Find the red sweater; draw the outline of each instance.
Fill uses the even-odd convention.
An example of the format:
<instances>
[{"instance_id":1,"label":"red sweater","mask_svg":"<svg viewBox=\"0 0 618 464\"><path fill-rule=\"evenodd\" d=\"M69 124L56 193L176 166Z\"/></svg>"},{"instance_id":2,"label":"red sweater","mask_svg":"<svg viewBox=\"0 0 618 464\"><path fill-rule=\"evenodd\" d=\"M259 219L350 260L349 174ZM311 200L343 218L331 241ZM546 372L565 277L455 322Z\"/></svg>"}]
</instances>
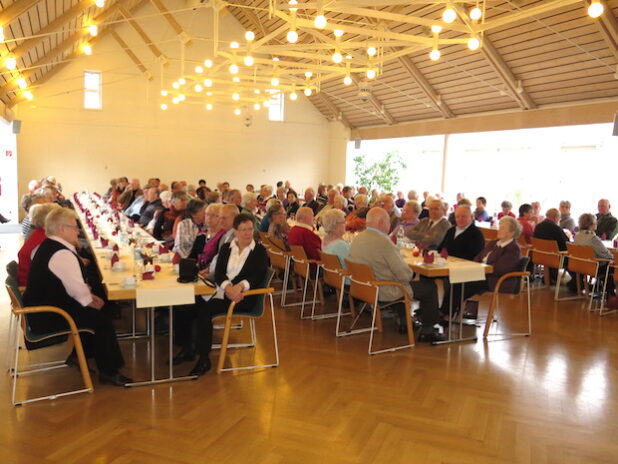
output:
<instances>
[{"instance_id":1,"label":"red sweater","mask_svg":"<svg viewBox=\"0 0 618 464\"><path fill-rule=\"evenodd\" d=\"M36 228L24 243L18 253L18 273L17 277L18 285L25 286L27 282L28 273L30 268L32 251L42 243L46 239L45 230L42 228Z\"/></svg>"},{"instance_id":2,"label":"red sweater","mask_svg":"<svg viewBox=\"0 0 618 464\"><path fill-rule=\"evenodd\" d=\"M288 235L288 245L298 245L303 247L308 258L315 260L320 260L321 240L319 236L312 231L302 226L293 226Z\"/></svg>"}]
</instances>

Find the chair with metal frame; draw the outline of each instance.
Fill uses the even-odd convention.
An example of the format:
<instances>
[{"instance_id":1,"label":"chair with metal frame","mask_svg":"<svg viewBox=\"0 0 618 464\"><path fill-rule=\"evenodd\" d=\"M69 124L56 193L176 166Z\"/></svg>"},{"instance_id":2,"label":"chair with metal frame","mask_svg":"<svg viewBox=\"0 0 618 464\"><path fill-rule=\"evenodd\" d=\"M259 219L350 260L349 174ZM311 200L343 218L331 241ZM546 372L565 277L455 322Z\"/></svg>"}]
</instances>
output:
<instances>
[{"instance_id":1,"label":"chair with metal frame","mask_svg":"<svg viewBox=\"0 0 618 464\"><path fill-rule=\"evenodd\" d=\"M315 319L315 311L316 297L319 297L320 304L324 308L324 300L322 286L319 278L320 272L321 262L317 260L313 260L308 258L303 247L298 245L291 245L291 257L293 265L292 269L295 275L300 277L304 280L300 317L302 319ZM309 282L313 282L313 298L311 302L306 301L307 291ZM305 306L308 302L312 304L311 316L304 316ZM316 270L312 273L312 267Z\"/></svg>"},{"instance_id":2,"label":"chair with metal frame","mask_svg":"<svg viewBox=\"0 0 618 464\"><path fill-rule=\"evenodd\" d=\"M613 261L608 264L608 270L610 266L613 270L613 276L615 288L618 288L618 249L611 249L610 251L613 256ZM603 316L617 312L618 310L614 308L606 306L607 305L603 304L600 310L599 316Z\"/></svg>"},{"instance_id":3,"label":"chair with metal frame","mask_svg":"<svg viewBox=\"0 0 618 464\"><path fill-rule=\"evenodd\" d=\"M576 274L577 296L562 299L569 300L585 298L582 294L580 274L583 278L585 294L589 297L588 311L593 311L592 305L596 289L600 287L602 279L598 275L601 262L605 262L609 263L610 260L596 258L593 247L582 245L576 245L567 243L568 259L568 268L571 272ZM606 284L609 269L609 265L607 265L604 281ZM594 279L594 283L591 290L588 278ZM603 298L601 298L601 308L603 305Z\"/></svg>"},{"instance_id":4,"label":"chair with metal frame","mask_svg":"<svg viewBox=\"0 0 618 464\"><path fill-rule=\"evenodd\" d=\"M246 370L268 367L277 367L279 364L279 356L276 327L273 298L274 288L269 287L275 272L272 268L268 268L263 283L263 288L260 288L243 292L244 297L259 295L263 296L257 299L255 306L250 311L236 312L234 310L237 303L231 302L226 312L214 315L213 320L216 318L225 317L224 333L222 339L220 356L218 361L217 370L218 374L225 371ZM245 318L249 319L249 323L252 339L255 345L256 336L255 333L255 320L260 318L264 315L266 295L269 297L271 313L273 334L275 351L275 362L270 364L236 367L224 368L225 359L229 345L229 340L233 319L241 319Z\"/></svg>"},{"instance_id":5,"label":"chair with metal frame","mask_svg":"<svg viewBox=\"0 0 618 464\"><path fill-rule=\"evenodd\" d=\"M348 272L342 267L338 257L336 255L327 253L320 251L323 273L323 280L325 284L335 289L338 305L337 313L330 313L318 316L315 318L337 317L337 321L335 333L337 337L341 336L339 332L341 316L345 315L354 314L352 299L350 297L349 301L351 312L346 313L342 313L343 299L345 292L345 282Z\"/></svg>"},{"instance_id":6,"label":"chair with metal frame","mask_svg":"<svg viewBox=\"0 0 618 464\"><path fill-rule=\"evenodd\" d=\"M9 325L6 349L5 353L7 353L6 360L6 367L8 372L12 372L11 357L9 354L14 344L14 337L17 332L16 327L17 315L11 312L9 320ZM15 289L15 297L18 298L20 306L23 306L22 295L21 291L17 286L18 264L17 262L13 260L6 265L7 275L13 279L12 285Z\"/></svg>"},{"instance_id":7,"label":"chair with metal frame","mask_svg":"<svg viewBox=\"0 0 618 464\"><path fill-rule=\"evenodd\" d=\"M370 336L368 348L368 354L372 355L414 347L415 345L411 312L411 302L407 291L401 283L392 281L376 281L372 269L367 265L356 263L346 259L346 266L350 276L350 283L349 298L357 300L365 304L357 313L350 330L342 334L349 335L357 333L370 332ZM405 317L408 340L408 344L395 346L394 347L373 351L373 340L375 331L383 332L381 311L386 308L402 302L405 306ZM393 286L397 287L401 290L403 297L402 299L390 302L380 306L378 298L379 294L379 288L383 286ZM371 327L363 329L352 329L358 320L367 305L372 309L372 322Z\"/></svg>"},{"instance_id":8,"label":"chair with metal frame","mask_svg":"<svg viewBox=\"0 0 618 464\"><path fill-rule=\"evenodd\" d=\"M566 252L561 252L558 247L558 243L554 240L548 240L532 237L532 243L531 256L533 264L543 266L543 273L545 284L545 288L550 289L550 269L556 269L557 275L554 297L554 301L562 301L559 297L560 283L565 272L564 265L564 260L566 256Z\"/></svg>"},{"instance_id":9,"label":"chair with metal frame","mask_svg":"<svg viewBox=\"0 0 618 464\"><path fill-rule=\"evenodd\" d=\"M528 331L524 333L499 334L495 333L490 335L528 336L531 335L531 312L530 274L526 269L530 260L531 259L525 256L520 259L518 267L520 270L502 275L497 282L493 291L487 316L483 336L485 339L488 337L491 324L496 321L495 316L499 307L499 295L503 284L507 279L514 278L521 278L521 284L516 286L513 294L517 295L521 293L522 286L526 283L527 308L528 322Z\"/></svg>"},{"instance_id":10,"label":"chair with metal frame","mask_svg":"<svg viewBox=\"0 0 618 464\"><path fill-rule=\"evenodd\" d=\"M65 361L59 361L29 365L19 371L19 334L15 334L15 343L13 355L14 363L11 374L13 378L12 393L12 402L15 406L47 399L53 400L60 397L87 392L91 394L94 390L82 344L79 333L95 334L93 330L87 329L78 329L71 316L65 311L59 308L50 306L23 307L16 281L9 276L6 281L5 285L10 298L12 311L17 317L15 332L21 327L26 341L34 343L55 339L59 342L64 340L65 335L70 337L76 353L82 378L85 388L20 401L16 401L17 376L25 375L68 366ZM46 333L36 333L32 331L28 322L28 314L51 313L57 314L65 319L69 327L63 330Z\"/></svg>"},{"instance_id":11,"label":"chair with metal frame","mask_svg":"<svg viewBox=\"0 0 618 464\"><path fill-rule=\"evenodd\" d=\"M283 309L292 305L286 304L286 299L288 292L287 288L290 271L291 256L290 253L279 250L272 246L266 248L267 254L269 258L270 265L274 270L284 272L281 293L281 300L280 305Z\"/></svg>"}]
</instances>

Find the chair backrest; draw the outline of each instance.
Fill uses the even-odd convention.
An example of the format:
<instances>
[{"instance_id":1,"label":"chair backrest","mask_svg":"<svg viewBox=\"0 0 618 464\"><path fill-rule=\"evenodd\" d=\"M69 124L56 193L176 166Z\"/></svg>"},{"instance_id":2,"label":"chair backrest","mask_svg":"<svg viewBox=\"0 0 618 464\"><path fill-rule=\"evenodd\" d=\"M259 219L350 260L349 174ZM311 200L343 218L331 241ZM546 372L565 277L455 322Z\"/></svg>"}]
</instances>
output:
<instances>
[{"instance_id":1,"label":"chair backrest","mask_svg":"<svg viewBox=\"0 0 618 464\"><path fill-rule=\"evenodd\" d=\"M614 274L613 272L615 282L618 282L618 273L616 269L618 268L618 249L614 249L610 250L613 256L613 260Z\"/></svg>"},{"instance_id":2,"label":"chair backrest","mask_svg":"<svg viewBox=\"0 0 618 464\"><path fill-rule=\"evenodd\" d=\"M558 269L560 266L560 256L557 241L553 240L548 240L536 238L532 238L532 262L550 268Z\"/></svg>"},{"instance_id":3,"label":"chair backrest","mask_svg":"<svg viewBox=\"0 0 618 464\"><path fill-rule=\"evenodd\" d=\"M258 231L258 233L260 240L264 243L268 242L268 236L267 232Z\"/></svg>"},{"instance_id":4,"label":"chair backrest","mask_svg":"<svg viewBox=\"0 0 618 464\"><path fill-rule=\"evenodd\" d=\"M18 271L18 265L17 261L13 260L6 265L6 269L8 276L10 276L17 281Z\"/></svg>"},{"instance_id":5,"label":"chair backrest","mask_svg":"<svg viewBox=\"0 0 618 464\"><path fill-rule=\"evenodd\" d=\"M285 254L281 251L273 249L272 247L266 248L270 263L273 268L285 271L287 264L287 258Z\"/></svg>"},{"instance_id":6,"label":"chair backrest","mask_svg":"<svg viewBox=\"0 0 618 464\"><path fill-rule=\"evenodd\" d=\"M298 262L307 260L307 256L305 251L303 247L298 245L291 245L290 247L292 256L294 263L293 267L295 274L299 275L304 278L309 278L309 269L310 267L308 263Z\"/></svg>"},{"instance_id":7,"label":"chair backrest","mask_svg":"<svg viewBox=\"0 0 618 464\"><path fill-rule=\"evenodd\" d=\"M267 294L262 295L258 295L255 306L251 309L253 310L242 314L247 314L253 317L261 317L263 314L266 306L265 303L265 299L267 298ZM269 267L267 269L262 282L257 288L266 288L270 287L272 279L275 273L273 269Z\"/></svg>"},{"instance_id":8,"label":"chair backrest","mask_svg":"<svg viewBox=\"0 0 618 464\"><path fill-rule=\"evenodd\" d=\"M490 241L495 240L498 238L497 233L498 235L498 230L496 229L492 229L484 227L479 227L485 239L485 241Z\"/></svg>"},{"instance_id":9,"label":"chair backrest","mask_svg":"<svg viewBox=\"0 0 618 464\"><path fill-rule=\"evenodd\" d=\"M13 276L9 275L5 281L5 285L10 298L11 306L14 309L19 309L23 307L23 302L22 295L16 280Z\"/></svg>"},{"instance_id":10,"label":"chair backrest","mask_svg":"<svg viewBox=\"0 0 618 464\"><path fill-rule=\"evenodd\" d=\"M569 270L576 273L592 276L596 276L599 264L596 260L593 248L589 246L577 245L567 243L568 257L569 257L568 266Z\"/></svg>"},{"instance_id":11,"label":"chair backrest","mask_svg":"<svg viewBox=\"0 0 618 464\"><path fill-rule=\"evenodd\" d=\"M282 251L287 251L289 247L287 246L286 245L284 241L279 238L275 237L268 237L268 239L273 246Z\"/></svg>"},{"instance_id":12,"label":"chair backrest","mask_svg":"<svg viewBox=\"0 0 618 464\"><path fill-rule=\"evenodd\" d=\"M344 278L341 273L342 269L339 259L336 255L327 253L320 251L321 255L321 259L323 266L323 278L325 283L333 288L340 289Z\"/></svg>"},{"instance_id":13,"label":"chair backrest","mask_svg":"<svg viewBox=\"0 0 618 464\"><path fill-rule=\"evenodd\" d=\"M355 299L362 301L372 306L375 304L378 288L370 283L375 281L373 272L370 266L353 262L346 259L346 266L350 274L350 296Z\"/></svg>"}]
</instances>

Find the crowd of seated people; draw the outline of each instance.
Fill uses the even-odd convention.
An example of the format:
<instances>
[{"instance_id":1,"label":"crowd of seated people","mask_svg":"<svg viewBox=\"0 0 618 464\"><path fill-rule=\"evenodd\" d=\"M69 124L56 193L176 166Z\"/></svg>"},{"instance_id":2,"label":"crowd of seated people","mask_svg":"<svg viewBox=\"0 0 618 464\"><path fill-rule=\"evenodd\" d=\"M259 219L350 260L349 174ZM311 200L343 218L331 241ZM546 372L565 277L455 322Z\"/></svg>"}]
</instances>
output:
<instances>
[{"instance_id":1,"label":"crowd of seated people","mask_svg":"<svg viewBox=\"0 0 618 464\"><path fill-rule=\"evenodd\" d=\"M515 220L511 201L502 201L497 240L486 243L475 222L492 222L485 197L476 197L476 209L461 192L452 211L440 195L425 193L421 204L415 190L409 190L406 201L402 191L396 195L349 186L320 184L316 189L306 188L301 200L289 182L280 182L276 187L261 185L257 195L252 184L247 184L245 192L231 188L227 181L211 189L202 178L196 188L184 181L174 181L167 186L154 177L142 185L139 179L122 177L112 180L104 197L112 206L166 244L182 258L196 258L202 276L213 280L218 286L218 295L207 301L201 298L187 311L179 326L181 351L173 361L175 365L200 356L192 372L202 376L210 367L208 356L212 340L211 316L233 301L244 307L243 292L260 284L267 263L265 251L256 240L258 230L281 243L286 250L295 245L301 246L309 259L319 260L321 251L336 255L343 267L346 258L370 265L379 279L401 282L412 297L422 302L419 314L422 341L440 341L435 325L445 313L450 290L445 284L446 296L440 306L435 283L427 279L411 282L412 272L402 259L393 243L405 236L419 247L446 252L450 256L492 264L495 270L485 281L467 285L465 297L491 290L500 276L518 268L521 256L518 238L521 233L528 244L533 237L555 240L562 251L575 232L574 243L592 247L597 257L611 260L612 256L601 240L617 237L618 227L608 199L598 201L598 215L583 214L576 225L570 215L570 202L564 201L541 216L539 202L522 203L518 208L519 217ZM97 359L102 380L119 386L127 379L118 372L123 363L115 344L115 336L107 312L94 317L88 309L106 306L101 284L90 282L88 255L78 240L74 214L55 179L47 178L31 185L31 190L21 202L28 215L23 229L26 240L19 254L20 285L27 284L27 304L65 304L80 322L94 328L96 333L87 350ZM73 280L64 293L54 292L48 299L39 293L48 290L41 276ZM405 331L400 294L392 288L380 288L380 301L394 303L398 309L400 330ZM54 255L60 250L64 264L58 269ZM350 243L344 239L345 232L357 234ZM613 277L606 291L614 294Z\"/></svg>"}]
</instances>

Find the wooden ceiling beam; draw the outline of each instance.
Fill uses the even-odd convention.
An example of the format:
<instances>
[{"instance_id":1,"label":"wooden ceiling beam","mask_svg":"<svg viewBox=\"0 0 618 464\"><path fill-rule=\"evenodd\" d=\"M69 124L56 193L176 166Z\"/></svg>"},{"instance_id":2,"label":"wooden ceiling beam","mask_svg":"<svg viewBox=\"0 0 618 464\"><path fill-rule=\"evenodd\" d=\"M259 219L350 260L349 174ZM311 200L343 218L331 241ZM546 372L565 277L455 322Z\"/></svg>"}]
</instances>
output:
<instances>
[{"instance_id":1,"label":"wooden ceiling beam","mask_svg":"<svg viewBox=\"0 0 618 464\"><path fill-rule=\"evenodd\" d=\"M258 33L261 34L261 37L266 37L267 33L266 29L255 13L251 10L247 8L235 7L234 10L233 16L240 16L250 23L254 29L253 31L258 37Z\"/></svg>"},{"instance_id":2,"label":"wooden ceiling beam","mask_svg":"<svg viewBox=\"0 0 618 464\"><path fill-rule=\"evenodd\" d=\"M345 116L343 112L334 104L330 98L326 96L323 92L319 92L314 96L318 99L321 100L324 105L328 108L332 115L332 119L337 120L343 123L346 128L353 129L349 121Z\"/></svg>"},{"instance_id":3,"label":"wooden ceiling beam","mask_svg":"<svg viewBox=\"0 0 618 464\"><path fill-rule=\"evenodd\" d=\"M612 9L605 0L601 0L601 3L604 7L604 13L598 18L594 20L608 47L616 59L618 60L618 22L613 14ZM584 2L584 7L586 8L590 5L590 1L588 0Z\"/></svg>"},{"instance_id":4,"label":"wooden ceiling beam","mask_svg":"<svg viewBox=\"0 0 618 464\"><path fill-rule=\"evenodd\" d=\"M119 10L120 14L125 18L130 25L136 32L151 51L155 56L162 61L164 65L168 62L167 58L161 51L154 43L144 30L135 19L130 12L125 9L124 7L120 7Z\"/></svg>"},{"instance_id":5,"label":"wooden ceiling beam","mask_svg":"<svg viewBox=\"0 0 618 464\"><path fill-rule=\"evenodd\" d=\"M112 36L141 72L145 75L148 80L152 80L153 77L146 67L135 54L130 48L127 44L119 35L115 30L113 30L110 32Z\"/></svg>"},{"instance_id":6,"label":"wooden ceiling beam","mask_svg":"<svg viewBox=\"0 0 618 464\"><path fill-rule=\"evenodd\" d=\"M181 25L177 21L173 15L164 5L161 0L150 0L153 4L159 11L161 13L180 39L184 45L188 46L192 44L192 40Z\"/></svg>"},{"instance_id":7,"label":"wooden ceiling beam","mask_svg":"<svg viewBox=\"0 0 618 464\"><path fill-rule=\"evenodd\" d=\"M81 0L47 25L36 32L36 36L29 39L28 38L9 52L17 59L21 58L47 38L47 35L59 31L63 25L71 21L76 18L86 10L93 5L92 0Z\"/></svg>"},{"instance_id":8,"label":"wooden ceiling beam","mask_svg":"<svg viewBox=\"0 0 618 464\"><path fill-rule=\"evenodd\" d=\"M373 107L378 117L382 118L385 122L391 125L395 124L396 122L385 107L376 96L372 93L367 100L369 104ZM354 83L357 87L360 87L361 83L360 79L357 76L351 75L352 79Z\"/></svg>"},{"instance_id":9,"label":"wooden ceiling beam","mask_svg":"<svg viewBox=\"0 0 618 464\"><path fill-rule=\"evenodd\" d=\"M399 63L403 66L416 83L420 89L431 102L438 111L446 118L450 118L454 117L454 114L449 107L441 98L424 76L408 56L403 56L398 59Z\"/></svg>"},{"instance_id":10,"label":"wooden ceiling beam","mask_svg":"<svg viewBox=\"0 0 618 464\"><path fill-rule=\"evenodd\" d=\"M15 20L21 15L31 8L35 6L41 0L17 0L0 12L0 25L5 27Z\"/></svg>"}]
</instances>

